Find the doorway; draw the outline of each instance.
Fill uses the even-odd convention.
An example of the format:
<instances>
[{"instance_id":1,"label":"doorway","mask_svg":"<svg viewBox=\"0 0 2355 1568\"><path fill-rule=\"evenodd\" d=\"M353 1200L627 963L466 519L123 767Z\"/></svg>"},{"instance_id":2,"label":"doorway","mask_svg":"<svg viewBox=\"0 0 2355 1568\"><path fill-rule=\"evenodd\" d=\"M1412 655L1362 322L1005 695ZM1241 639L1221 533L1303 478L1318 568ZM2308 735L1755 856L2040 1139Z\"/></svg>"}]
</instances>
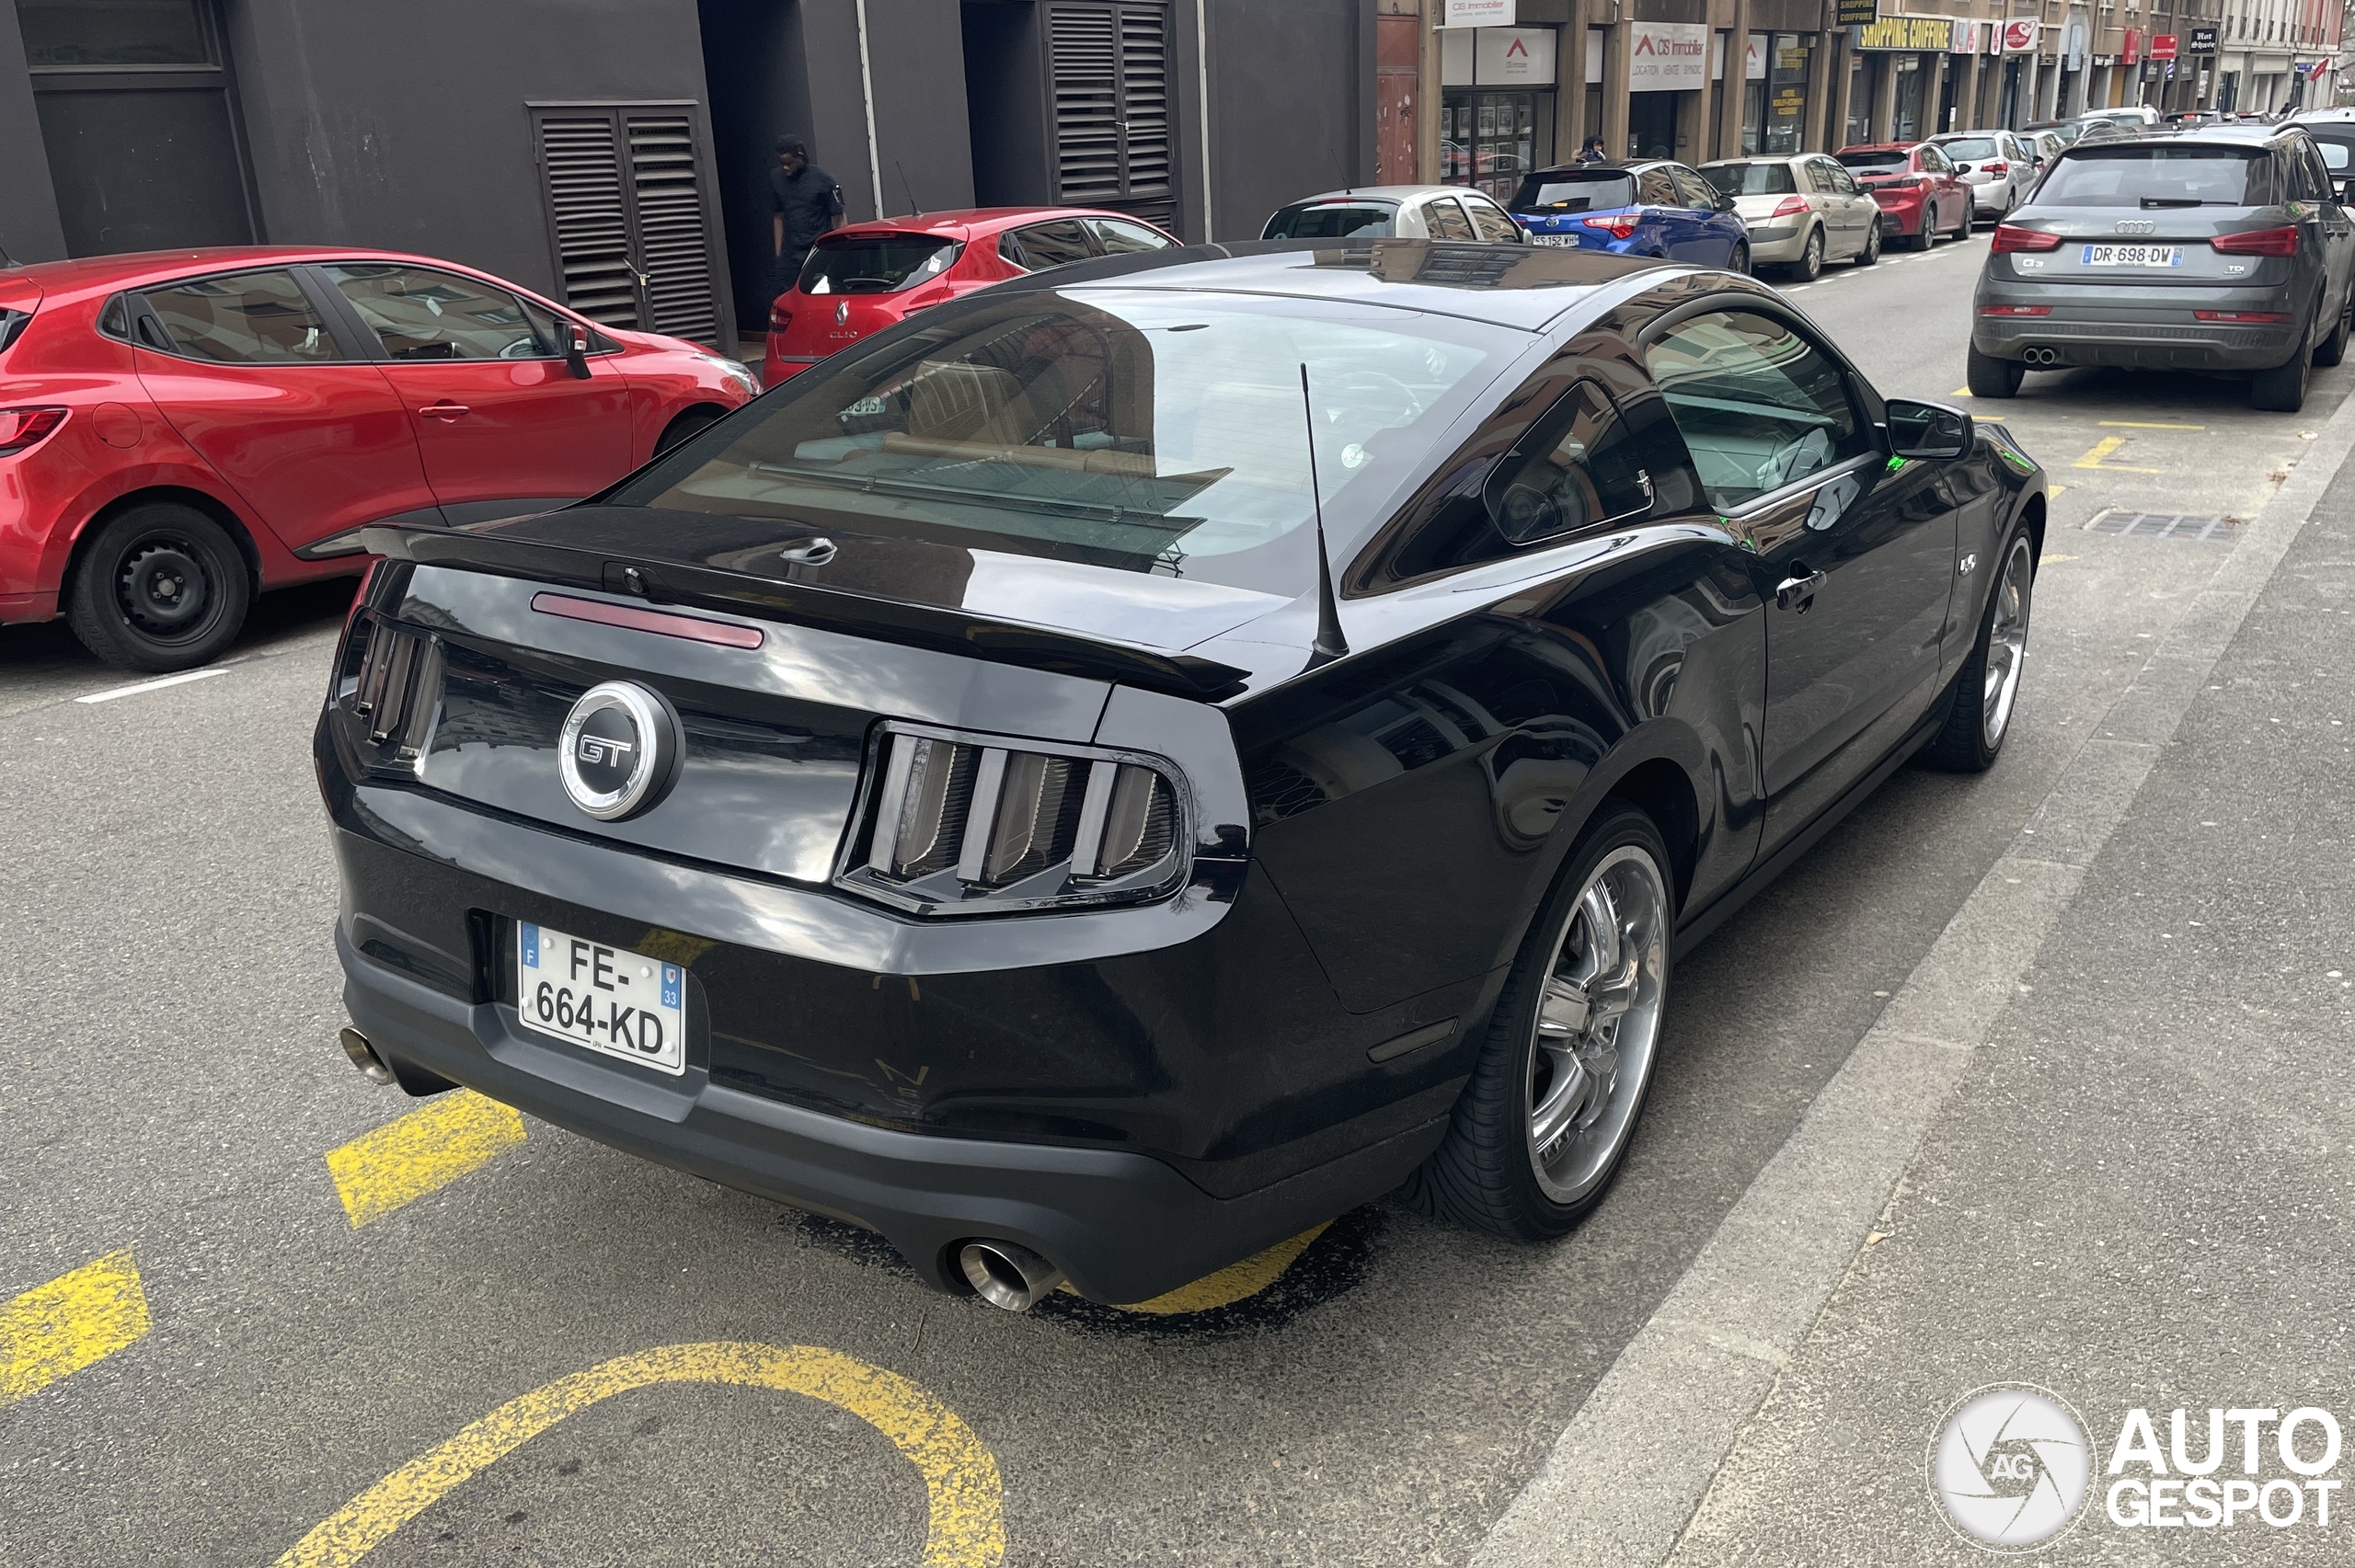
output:
<instances>
[{"instance_id":1,"label":"doorway","mask_svg":"<svg viewBox=\"0 0 2355 1568\"><path fill-rule=\"evenodd\" d=\"M1630 143L1627 155L1638 157L1674 156L1677 149L1678 99L1683 95L1669 91L1648 91L1630 94L1628 127Z\"/></svg>"},{"instance_id":2,"label":"doorway","mask_svg":"<svg viewBox=\"0 0 2355 1568\"><path fill-rule=\"evenodd\" d=\"M220 21L209 0L151 0L137 6L92 6L70 0L16 0L42 137L69 256L81 257L142 250L247 244L258 238L249 177Z\"/></svg>"}]
</instances>

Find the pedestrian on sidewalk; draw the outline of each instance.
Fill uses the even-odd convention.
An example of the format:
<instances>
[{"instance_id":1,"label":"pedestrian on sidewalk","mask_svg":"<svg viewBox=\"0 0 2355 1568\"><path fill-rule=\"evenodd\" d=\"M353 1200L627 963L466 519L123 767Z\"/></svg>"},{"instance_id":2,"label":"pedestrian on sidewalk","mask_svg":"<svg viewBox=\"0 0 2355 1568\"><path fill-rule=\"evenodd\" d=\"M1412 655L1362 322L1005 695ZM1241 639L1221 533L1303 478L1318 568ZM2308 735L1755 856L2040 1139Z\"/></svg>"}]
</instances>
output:
<instances>
[{"instance_id":1,"label":"pedestrian on sidewalk","mask_svg":"<svg viewBox=\"0 0 2355 1568\"><path fill-rule=\"evenodd\" d=\"M781 136L775 144L776 163L770 175L774 200L772 232L774 263L770 293L773 298L792 289L809 252L820 235L838 226L844 214L843 193L833 178L810 162L806 143L798 137Z\"/></svg>"},{"instance_id":2,"label":"pedestrian on sidewalk","mask_svg":"<svg viewBox=\"0 0 2355 1568\"><path fill-rule=\"evenodd\" d=\"M1582 144L1575 161L1581 165L1593 165L1606 161L1603 139L1598 135L1589 135Z\"/></svg>"}]
</instances>

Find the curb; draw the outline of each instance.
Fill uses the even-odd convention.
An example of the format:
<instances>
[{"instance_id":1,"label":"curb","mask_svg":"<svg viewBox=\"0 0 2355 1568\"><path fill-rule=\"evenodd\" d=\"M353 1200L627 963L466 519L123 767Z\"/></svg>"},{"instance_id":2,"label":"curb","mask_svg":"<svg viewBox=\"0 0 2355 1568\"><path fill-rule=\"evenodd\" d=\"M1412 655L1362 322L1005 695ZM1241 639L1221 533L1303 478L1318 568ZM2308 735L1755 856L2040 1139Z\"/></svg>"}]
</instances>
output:
<instances>
[{"instance_id":1,"label":"curb","mask_svg":"<svg viewBox=\"0 0 2355 1568\"><path fill-rule=\"evenodd\" d=\"M1856 1257L1927 1130L1993 1027L2223 654L2355 444L2355 395L2323 427L2313 446L2091 733L2003 857L1998 860L1559 1436L1545 1463L1489 1531L1473 1568L1550 1568L1660 1563L1672 1551L1742 1430L1759 1410Z\"/></svg>"}]
</instances>

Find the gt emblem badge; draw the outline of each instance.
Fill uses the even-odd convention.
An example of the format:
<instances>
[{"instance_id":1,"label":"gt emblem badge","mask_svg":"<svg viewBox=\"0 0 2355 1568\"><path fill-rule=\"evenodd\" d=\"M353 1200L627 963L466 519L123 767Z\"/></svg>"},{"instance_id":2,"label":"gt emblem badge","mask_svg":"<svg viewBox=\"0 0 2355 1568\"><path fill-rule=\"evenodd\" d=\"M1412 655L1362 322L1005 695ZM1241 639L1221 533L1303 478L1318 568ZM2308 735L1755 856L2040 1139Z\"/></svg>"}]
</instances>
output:
<instances>
[{"instance_id":1,"label":"gt emblem badge","mask_svg":"<svg viewBox=\"0 0 2355 1568\"><path fill-rule=\"evenodd\" d=\"M557 755L558 776L569 798L582 812L600 820L621 820L654 807L676 780L682 751L679 720L671 706L657 693L633 681L609 681L592 688L574 704L562 727Z\"/></svg>"}]
</instances>

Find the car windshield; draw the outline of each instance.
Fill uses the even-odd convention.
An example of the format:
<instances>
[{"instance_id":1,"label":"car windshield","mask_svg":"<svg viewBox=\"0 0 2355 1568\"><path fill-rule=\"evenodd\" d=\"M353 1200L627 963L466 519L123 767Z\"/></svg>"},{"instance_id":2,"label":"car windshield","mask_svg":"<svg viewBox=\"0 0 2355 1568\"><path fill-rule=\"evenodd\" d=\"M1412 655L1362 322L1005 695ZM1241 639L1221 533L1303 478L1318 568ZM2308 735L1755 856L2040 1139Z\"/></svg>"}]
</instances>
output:
<instances>
[{"instance_id":1,"label":"car windshield","mask_svg":"<svg viewBox=\"0 0 2355 1568\"><path fill-rule=\"evenodd\" d=\"M1307 202L1282 209L1269 220L1262 237L1267 239L1350 237L1380 237L1391 235L1395 206L1389 203L1363 202Z\"/></svg>"},{"instance_id":2,"label":"car windshield","mask_svg":"<svg viewBox=\"0 0 2355 1568\"><path fill-rule=\"evenodd\" d=\"M1327 529L1343 539L1368 532L1389 509L1433 443L1528 339L1511 329L1450 317L1339 302L1086 287L978 303L805 372L762 406L765 413L718 448L694 441L614 493L615 503L795 521L866 535L926 540L1296 594L1313 578L1315 555L1294 535L1316 515L1310 486L1310 406L1314 406L1315 470Z\"/></svg>"},{"instance_id":3,"label":"car windshield","mask_svg":"<svg viewBox=\"0 0 2355 1568\"><path fill-rule=\"evenodd\" d=\"M956 242L934 235L822 235L812 248L799 274L798 288L806 294L888 292L912 287L943 272L953 263L960 247Z\"/></svg>"},{"instance_id":4,"label":"car windshield","mask_svg":"<svg viewBox=\"0 0 2355 1568\"><path fill-rule=\"evenodd\" d=\"M2074 149L2056 164L2034 197L2038 206L2155 208L2210 204L2237 206L2267 205L2273 201L2270 161L2264 150L2128 143Z\"/></svg>"},{"instance_id":5,"label":"car windshield","mask_svg":"<svg viewBox=\"0 0 2355 1568\"><path fill-rule=\"evenodd\" d=\"M1534 213L1564 213L1607 211L1632 206L1636 204L1636 180L1627 170L1554 171L1528 176L1522 181L1512 204L1512 211Z\"/></svg>"},{"instance_id":6,"label":"car windshield","mask_svg":"<svg viewBox=\"0 0 2355 1568\"><path fill-rule=\"evenodd\" d=\"M1871 174L1885 173L1903 169L1908 164L1908 154L1905 149L1880 151L1844 151L1837 155L1837 160L1846 167Z\"/></svg>"},{"instance_id":7,"label":"car windshield","mask_svg":"<svg viewBox=\"0 0 2355 1568\"><path fill-rule=\"evenodd\" d=\"M1728 196L1794 194L1796 189L1791 170L1787 164L1780 162L1710 165L1700 171L1717 190Z\"/></svg>"},{"instance_id":8,"label":"car windshield","mask_svg":"<svg viewBox=\"0 0 2355 1568\"><path fill-rule=\"evenodd\" d=\"M1999 155L1995 143L1991 138L1964 138L1938 143L1939 147L1948 158L1960 161L1971 161L1997 158Z\"/></svg>"}]
</instances>

